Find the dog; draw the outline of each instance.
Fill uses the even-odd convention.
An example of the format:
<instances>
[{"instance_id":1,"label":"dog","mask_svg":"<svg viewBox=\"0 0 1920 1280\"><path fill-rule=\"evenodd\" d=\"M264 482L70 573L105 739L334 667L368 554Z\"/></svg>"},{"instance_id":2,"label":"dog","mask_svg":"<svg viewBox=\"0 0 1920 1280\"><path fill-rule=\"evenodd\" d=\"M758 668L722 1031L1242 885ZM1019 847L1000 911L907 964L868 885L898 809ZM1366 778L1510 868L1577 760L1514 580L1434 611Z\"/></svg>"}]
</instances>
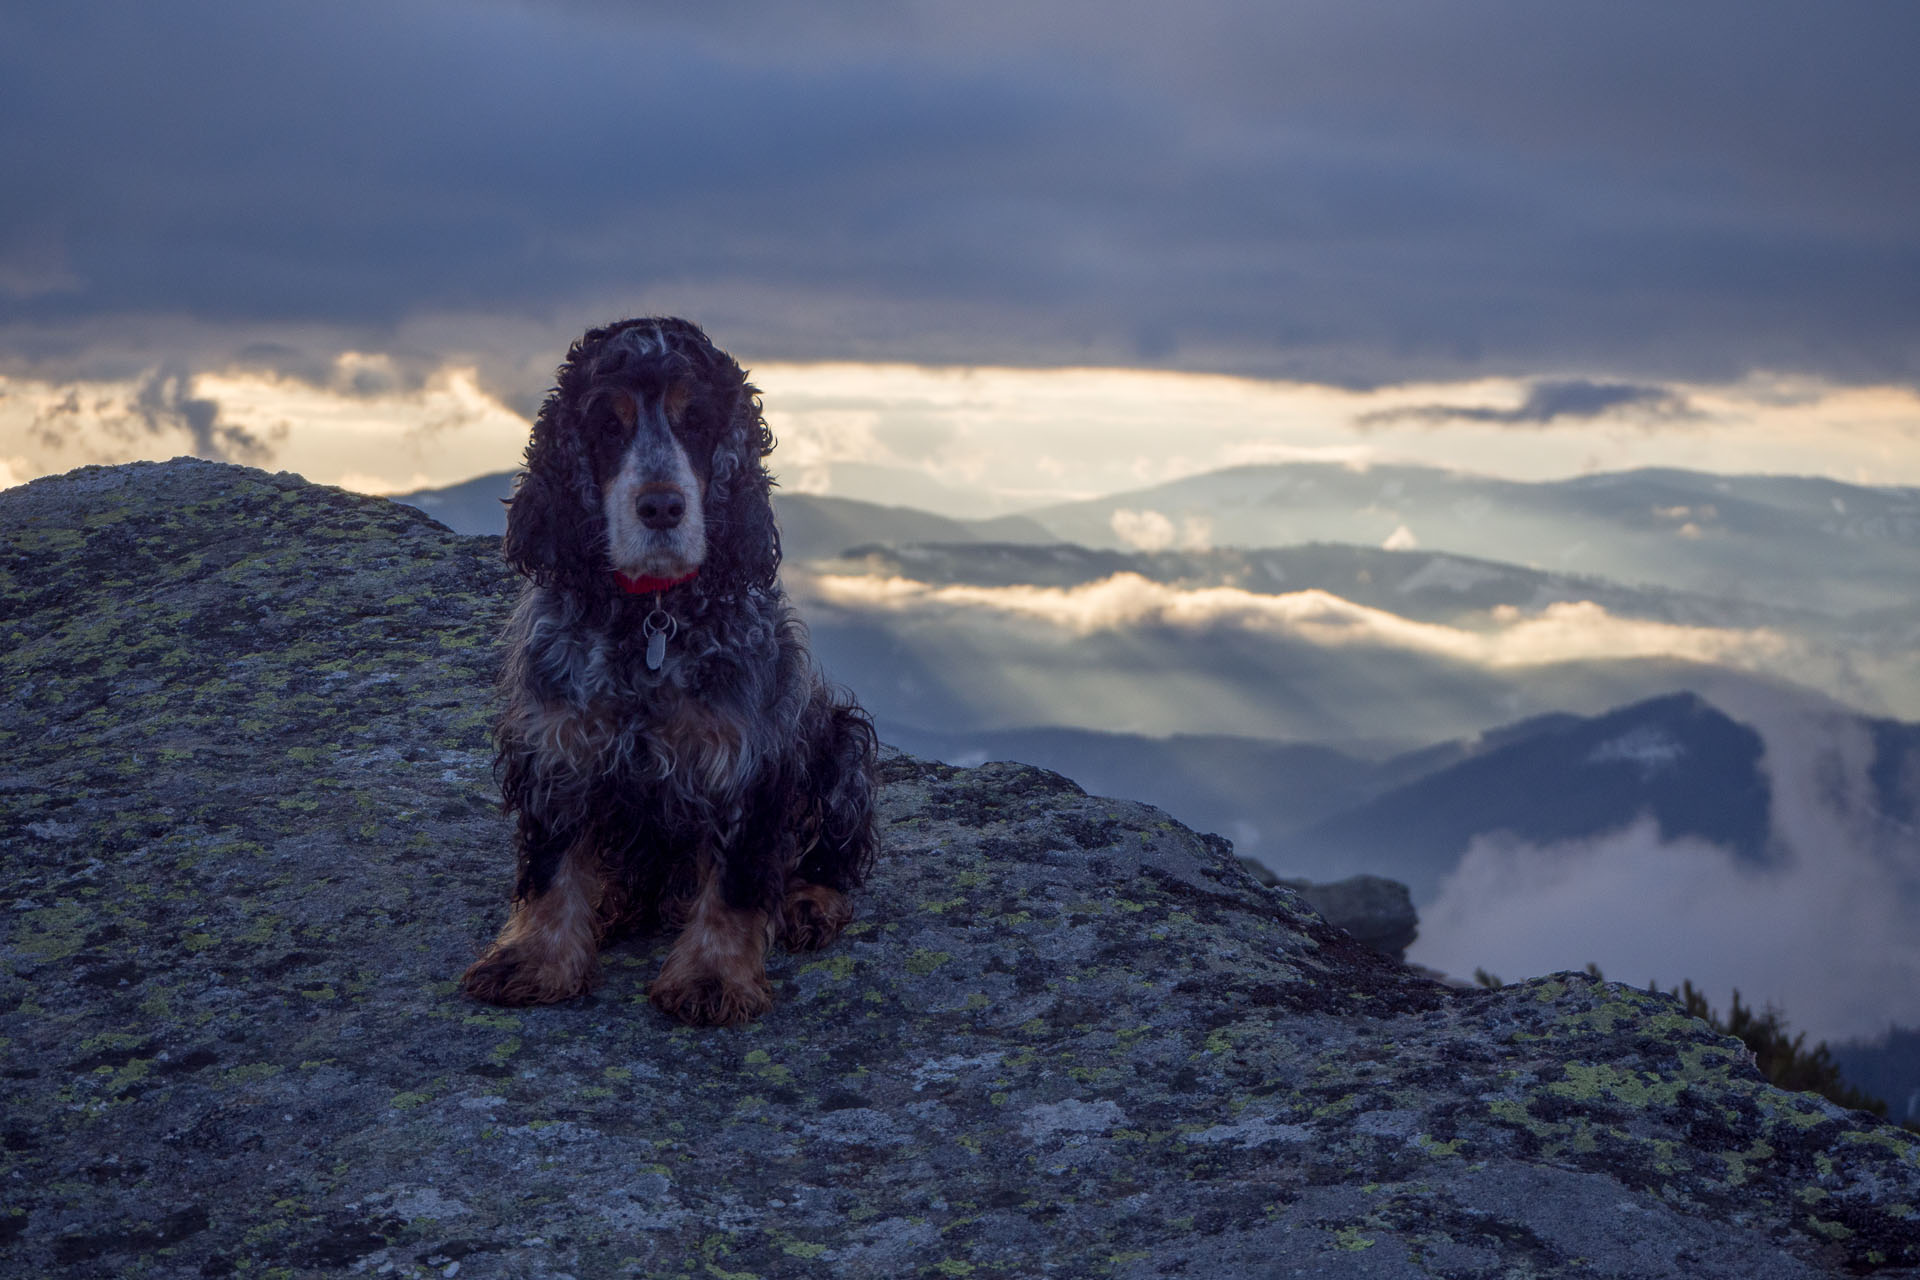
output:
<instances>
[{"instance_id":1,"label":"dog","mask_svg":"<svg viewBox=\"0 0 1920 1280\"><path fill-rule=\"evenodd\" d=\"M504 1006L566 1001L597 985L600 947L616 933L659 926L679 930L648 997L666 1015L694 1025L733 1025L756 1019L773 1004L764 958L774 940L797 952L828 946L852 918L849 893L863 881L874 855L875 729L851 696L824 682L777 578L781 549L764 460L775 444L746 371L690 321L656 316L592 329L571 346L537 417L507 515L504 554L527 580L507 632L496 763L505 810L516 819L517 878L506 925L461 980L468 996Z\"/></svg>"}]
</instances>

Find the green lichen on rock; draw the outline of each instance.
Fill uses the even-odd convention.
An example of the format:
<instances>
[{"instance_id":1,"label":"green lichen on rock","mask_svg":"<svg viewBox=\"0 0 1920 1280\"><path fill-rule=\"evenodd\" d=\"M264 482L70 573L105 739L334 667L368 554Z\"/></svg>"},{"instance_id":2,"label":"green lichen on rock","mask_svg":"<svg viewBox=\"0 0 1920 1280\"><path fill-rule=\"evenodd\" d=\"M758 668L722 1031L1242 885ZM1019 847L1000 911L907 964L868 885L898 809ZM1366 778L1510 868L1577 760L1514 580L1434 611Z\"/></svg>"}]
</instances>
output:
<instances>
[{"instance_id":1,"label":"green lichen on rock","mask_svg":"<svg viewBox=\"0 0 1920 1280\"><path fill-rule=\"evenodd\" d=\"M452 980L503 916L511 853L488 770L493 642L515 587L489 540L455 537L410 510L240 468L180 462L81 472L0 493L0 736L5 912L0 913L0 1274L169 1277L271 1274L761 1276L1810 1276L1920 1267L1920 1147L1899 1129L1760 1081L1743 1052L1661 996L1569 974L1488 992L1442 989L1331 931L1294 894L1257 886L1224 848L1135 803L1088 798L1060 777L1014 764L955 769L888 754L882 859L853 930L821 956L774 956L775 1010L751 1028L712 1032L668 1025L643 998L662 940L619 942L595 995L564 1007L508 1012L464 1002Z\"/></svg>"}]
</instances>

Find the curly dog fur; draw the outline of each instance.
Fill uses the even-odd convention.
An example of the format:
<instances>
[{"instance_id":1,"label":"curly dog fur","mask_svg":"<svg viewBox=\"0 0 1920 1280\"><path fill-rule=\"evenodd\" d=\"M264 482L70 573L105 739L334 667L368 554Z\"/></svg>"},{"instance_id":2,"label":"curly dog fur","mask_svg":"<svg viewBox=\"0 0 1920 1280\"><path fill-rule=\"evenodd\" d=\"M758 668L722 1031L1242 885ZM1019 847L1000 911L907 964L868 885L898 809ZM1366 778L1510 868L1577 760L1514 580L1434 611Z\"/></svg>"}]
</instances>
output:
<instances>
[{"instance_id":1,"label":"curly dog fur","mask_svg":"<svg viewBox=\"0 0 1920 1280\"><path fill-rule=\"evenodd\" d=\"M877 744L868 716L820 676L776 576L781 553L763 458L774 448L757 393L738 364L687 320L651 317L593 329L572 345L535 423L522 476L510 501L504 553L528 580L506 636L505 707L495 731L504 807L517 818L518 879L506 927L463 976L468 995L508 1006L566 1000L596 985L599 947L617 930L663 925L680 931L648 995L668 1015L695 1024L743 1023L771 1007L764 955L775 939L796 950L828 946L852 916L847 893L860 883L874 855L873 778Z\"/></svg>"}]
</instances>

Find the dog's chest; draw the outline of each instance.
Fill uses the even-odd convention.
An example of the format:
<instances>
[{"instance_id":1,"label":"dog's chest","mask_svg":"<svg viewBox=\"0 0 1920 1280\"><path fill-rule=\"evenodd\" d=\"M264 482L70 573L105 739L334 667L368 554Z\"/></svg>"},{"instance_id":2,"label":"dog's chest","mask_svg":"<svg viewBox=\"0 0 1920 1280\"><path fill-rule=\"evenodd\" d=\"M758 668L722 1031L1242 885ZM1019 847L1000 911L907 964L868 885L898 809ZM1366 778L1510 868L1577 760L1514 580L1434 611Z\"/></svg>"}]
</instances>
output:
<instances>
[{"instance_id":1,"label":"dog's chest","mask_svg":"<svg viewBox=\"0 0 1920 1280\"><path fill-rule=\"evenodd\" d=\"M661 776L678 775L685 781L694 781L710 794L737 791L752 771L745 718L727 706L680 693L667 697L654 709L641 732Z\"/></svg>"},{"instance_id":2,"label":"dog's chest","mask_svg":"<svg viewBox=\"0 0 1920 1280\"><path fill-rule=\"evenodd\" d=\"M546 703L526 708L516 729L541 754L580 776L665 784L715 794L737 790L752 770L743 718L731 709L675 690L661 690L645 701L592 700L583 705Z\"/></svg>"}]
</instances>

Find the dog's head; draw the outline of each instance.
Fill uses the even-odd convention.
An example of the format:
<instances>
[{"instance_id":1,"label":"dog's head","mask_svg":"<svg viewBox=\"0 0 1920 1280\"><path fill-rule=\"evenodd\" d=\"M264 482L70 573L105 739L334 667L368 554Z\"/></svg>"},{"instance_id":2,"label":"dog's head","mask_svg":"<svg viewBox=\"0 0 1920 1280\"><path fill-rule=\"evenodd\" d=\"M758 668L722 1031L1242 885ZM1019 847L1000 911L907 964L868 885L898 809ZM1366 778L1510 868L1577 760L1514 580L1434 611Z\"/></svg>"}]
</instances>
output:
<instances>
[{"instance_id":1,"label":"dog's head","mask_svg":"<svg viewBox=\"0 0 1920 1280\"><path fill-rule=\"evenodd\" d=\"M535 582L578 592L612 592L697 576L704 589L770 585L779 565L779 543L769 502L770 480L762 460L774 445L755 390L739 365L690 321L649 317L591 330L573 344L535 423L523 475L509 505L505 552L510 561Z\"/></svg>"}]
</instances>

